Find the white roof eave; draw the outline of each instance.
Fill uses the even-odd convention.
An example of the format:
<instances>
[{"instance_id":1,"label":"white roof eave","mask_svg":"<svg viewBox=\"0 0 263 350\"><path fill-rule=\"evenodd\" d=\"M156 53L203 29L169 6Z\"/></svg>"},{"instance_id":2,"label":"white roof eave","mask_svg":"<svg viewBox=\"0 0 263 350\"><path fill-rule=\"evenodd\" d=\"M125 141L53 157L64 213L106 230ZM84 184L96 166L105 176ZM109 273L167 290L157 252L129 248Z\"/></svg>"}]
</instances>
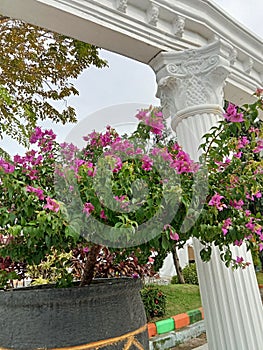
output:
<instances>
[{"instance_id":1,"label":"white roof eave","mask_svg":"<svg viewBox=\"0 0 263 350\"><path fill-rule=\"evenodd\" d=\"M233 102L238 103L247 95L251 95L255 88L262 86L263 76L263 40L250 31L225 12L211 0L98 0L0 0L0 13L11 17L20 19L81 40L134 59L147 64L161 51L181 51L186 49L200 47L219 39L229 46L229 55L231 59L232 72L228 80L229 86L235 87L236 93L239 89L241 94L235 93ZM225 91L230 91L228 86ZM225 96L231 100L231 96Z\"/></svg>"}]
</instances>

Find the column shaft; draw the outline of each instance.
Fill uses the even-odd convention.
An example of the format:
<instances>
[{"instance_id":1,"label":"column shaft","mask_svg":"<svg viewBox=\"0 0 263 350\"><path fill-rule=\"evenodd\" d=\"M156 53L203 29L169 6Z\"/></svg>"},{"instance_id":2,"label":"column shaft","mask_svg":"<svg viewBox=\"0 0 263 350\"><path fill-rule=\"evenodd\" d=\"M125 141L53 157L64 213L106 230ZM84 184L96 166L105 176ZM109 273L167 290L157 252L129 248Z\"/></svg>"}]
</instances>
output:
<instances>
[{"instance_id":1,"label":"column shaft","mask_svg":"<svg viewBox=\"0 0 263 350\"><path fill-rule=\"evenodd\" d=\"M150 64L156 73L158 86L157 96L161 99L163 110L166 117L172 117L172 128L177 132L178 142L191 157L197 161L201 153L198 149L204 134L222 118L223 92L225 80L230 72L231 50L219 41L202 48L176 53L171 52L159 54ZM194 245L202 302L204 308L209 350L263 350L263 309L253 264L245 270L239 269L234 271L226 267L220 258L219 249L213 246L211 260L207 263L202 262L199 254L202 247L198 240L194 238ZM245 261L252 261L251 254L246 252L246 246L232 247L234 255L244 257Z\"/></svg>"}]
</instances>

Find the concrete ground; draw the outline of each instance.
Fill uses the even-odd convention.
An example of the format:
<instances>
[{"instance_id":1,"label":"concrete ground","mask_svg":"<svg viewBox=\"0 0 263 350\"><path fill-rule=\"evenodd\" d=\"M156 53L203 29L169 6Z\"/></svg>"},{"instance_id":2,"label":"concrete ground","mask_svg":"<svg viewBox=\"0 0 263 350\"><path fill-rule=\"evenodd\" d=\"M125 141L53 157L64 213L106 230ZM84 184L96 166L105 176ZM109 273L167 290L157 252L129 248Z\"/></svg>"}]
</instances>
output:
<instances>
[{"instance_id":1,"label":"concrete ground","mask_svg":"<svg viewBox=\"0 0 263 350\"><path fill-rule=\"evenodd\" d=\"M206 341L206 337L205 333L202 333L202 334L196 337L189 339L185 342L181 344L171 348L170 350L206 350L208 349Z\"/></svg>"},{"instance_id":2,"label":"concrete ground","mask_svg":"<svg viewBox=\"0 0 263 350\"><path fill-rule=\"evenodd\" d=\"M196 350L208 350L208 344L207 343L197 348L194 349Z\"/></svg>"}]
</instances>

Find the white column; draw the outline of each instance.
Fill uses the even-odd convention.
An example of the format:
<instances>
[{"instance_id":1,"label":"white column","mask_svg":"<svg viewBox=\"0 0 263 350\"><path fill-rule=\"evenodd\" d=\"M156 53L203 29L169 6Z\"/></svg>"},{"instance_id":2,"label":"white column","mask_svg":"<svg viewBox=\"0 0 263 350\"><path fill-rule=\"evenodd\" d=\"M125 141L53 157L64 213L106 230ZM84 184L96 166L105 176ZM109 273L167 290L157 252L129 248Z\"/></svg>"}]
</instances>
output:
<instances>
[{"instance_id":1,"label":"white column","mask_svg":"<svg viewBox=\"0 0 263 350\"><path fill-rule=\"evenodd\" d=\"M198 160L200 153L198 149L201 142L201 137L222 117L223 91L225 80L230 72L231 51L230 47L218 41L204 47L177 53L171 52L161 53L149 63L156 73L158 86L157 96L161 99L164 114L168 117L172 116L172 128L176 131L179 143L190 155L194 160ZM225 267L224 263L221 261L218 248L213 248L212 257L210 263L203 263L199 253L202 247L198 240L194 238L194 244L202 301L204 309L209 350L263 350L263 309L253 264L248 268L244 270L239 269L234 271ZM233 254L245 257L246 261L252 261L251 254L246 252L245 247L233 247Z\"/></svg>"}]
</instances>

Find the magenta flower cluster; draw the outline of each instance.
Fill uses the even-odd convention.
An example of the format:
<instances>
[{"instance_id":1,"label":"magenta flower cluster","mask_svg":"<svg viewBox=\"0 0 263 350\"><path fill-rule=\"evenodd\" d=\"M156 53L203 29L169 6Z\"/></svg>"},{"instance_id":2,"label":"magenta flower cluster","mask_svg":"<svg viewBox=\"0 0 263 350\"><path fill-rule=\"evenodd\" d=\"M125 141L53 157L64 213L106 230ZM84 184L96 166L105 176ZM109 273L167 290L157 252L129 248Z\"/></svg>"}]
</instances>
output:
<instances>
[{"instance_id":1,"label":"magenta flower cluster","mask_svg":"<svg viewBox=\"0 0 263 350\"><path fill-rule=\"evenodd\" d=\"M162 112L155 108L151 107L149 109L145 110L141 110L136 114L136 118L143 123L151 128L151 131L153 134L161 136L165 127L163 120L163 116Z\"/></svg>"},{"instance_id":2,"label":"magenta flower cluster","mask_svg":"<svg viewBox=\"0 0 263 350\"><path fill-rule=\"evenodd\" d=\"M243 116L244 116L243 113L239 113L238 111L238 107L234 105L231 103L229 103L225 113L224 116L228 121L233 122L242 122L244 121Z\"/></svg>"}]
</instances>

